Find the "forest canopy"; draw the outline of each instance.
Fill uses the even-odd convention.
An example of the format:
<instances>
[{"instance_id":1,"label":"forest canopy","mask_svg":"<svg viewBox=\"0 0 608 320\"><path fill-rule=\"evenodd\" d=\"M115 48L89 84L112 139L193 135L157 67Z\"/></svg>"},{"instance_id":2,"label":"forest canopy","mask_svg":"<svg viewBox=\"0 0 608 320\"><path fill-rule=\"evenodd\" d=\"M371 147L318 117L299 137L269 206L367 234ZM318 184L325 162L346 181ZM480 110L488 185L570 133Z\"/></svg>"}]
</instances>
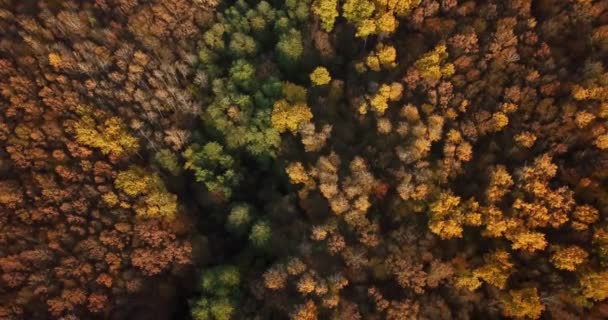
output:
<instances>
[{"instance_id":1,"label":"forest canopy","mask_svg":"<svg viewBox=\"0 0 608 320\"><path fill-rule=\"evenodd\" d=\"M297 320L522 319L608 319L608 0L27 0L0 0L0 320L85 319Z\"/></svg>"}]
</instances>

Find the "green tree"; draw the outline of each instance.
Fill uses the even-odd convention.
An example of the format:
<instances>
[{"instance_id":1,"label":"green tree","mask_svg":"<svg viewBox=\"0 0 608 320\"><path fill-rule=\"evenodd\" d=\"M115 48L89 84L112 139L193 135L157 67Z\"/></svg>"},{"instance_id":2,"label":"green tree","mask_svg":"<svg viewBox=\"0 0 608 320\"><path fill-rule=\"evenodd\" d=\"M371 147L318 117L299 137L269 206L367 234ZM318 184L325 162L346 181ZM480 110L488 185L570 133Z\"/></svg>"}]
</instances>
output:
<instances>
[{"instance_id":1,"label":"green tree","mask_svg":"<svg viewBox=\"0 0 608 320\"><path fill-rule=\"evenodd\" d=\"M236 165L233 157L226 153L221 144L214 142L210 142L201 147L197 144L192 145L184 151L183 155L186 160L184 167L194 172L197 182L203 182L209 191L221 193L227 198L231 197L233 187L239 183L240 177L235 168Z\"/></svg>"},{"instance_id":2,"label":"green tree","mask_svg":"<svg viewBox=\"0 0 608 320\"><path fill-rule=\"evenodd\" d=\"M252 245L257 248L263 248L267 246L270 242L272 234L271 228L270 224L266 221L257 221L253 226L251 230L249 235L249 239Z\"/></svg>"},{"instance_id":3,"label":"green tree","mask_svg":"<svg viewBox=\"0 0 608 320\"><path fill-rule=\"evenodd\" d=\"M178 162L177 156L171 150L167 149L162 149L156 153L154 158L162 168L166 170L170 173L175 176L179 175L181 172L181 168Z\"/></svg>"},{"instance_id":4,"label":"green tree","mask_svg":"<svg viewBox=\"0 0 608 320\"><path fill-rule=\"evenodd\" d=\"M279 40L276 46L277 58L280 65L287 69L293 69L296 65L300 59L303 53L303 46L301 32L293 28L280 35Z\"/></svg>"},{"instance_id":5,"label":"green tree","mask_svg":"<svg viewBox=\"0 0 608 320\"><path fill-rule=\"evenodd\" d=\"M196 320L231 320L238 312L237 304L240 293L239 288L241 280L240 272L235 266L225 265L206 270L201 277L200 288L202 295L200 299L193 302L191 309L192 317Z\"/></svg>"},{"instance_id":6,"label":"green tree","mask_svg":"<svg viewBox=\"0 0 608 320\"><path fill-rule=\"evenodd\" d=\"M227 218L226 224L226 228L230 231L236 234L240 234L244 233L247 229L251 221L251 210L249 206L245 204L236 204L231 210Z\"/></svg>"},{"instance_id":7,"label":"green tree","mask_svg":"<svg viewBox=\"0 0 608 320\"><path fill-rule=\"evenodd\" d=\"M238 32L231 35L231 39L229 45L229 53L233 56L239 58L249 57L255 55L257 51L257 44L254 38L240 32Z\"/></svg>"},{"instance_id":8,"label":"green tree","mask_svg":"<svg viewBox=\"0 0 608 320\"><path fill-rule=\"evenodd\" d=\"M254 88L255 82L255 69L252 64L248 63L246 60L240 59L234 62L231 67L229 72L231 80L241 88L246 91L250 91Z\"/></svg>"}]
</instances>

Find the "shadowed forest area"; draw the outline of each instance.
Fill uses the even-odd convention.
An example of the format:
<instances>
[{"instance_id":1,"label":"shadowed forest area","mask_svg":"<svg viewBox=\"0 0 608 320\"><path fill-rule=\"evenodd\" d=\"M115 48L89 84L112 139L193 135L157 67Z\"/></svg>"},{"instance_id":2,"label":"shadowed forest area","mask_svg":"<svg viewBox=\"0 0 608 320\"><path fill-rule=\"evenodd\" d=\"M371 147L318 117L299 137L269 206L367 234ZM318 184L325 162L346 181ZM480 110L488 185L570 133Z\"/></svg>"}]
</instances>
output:
<instances>
[{"instance_id":1,"label":"shadowed forest area","mask_svg":"<svg viewBox=\"0 0 608 320\"><path fill-rule=\"evenodd\" d=\"M608 0L0 0L0 320L171 320L392 320L505 319L608 320Z\"/></svg>"}]
</instances>

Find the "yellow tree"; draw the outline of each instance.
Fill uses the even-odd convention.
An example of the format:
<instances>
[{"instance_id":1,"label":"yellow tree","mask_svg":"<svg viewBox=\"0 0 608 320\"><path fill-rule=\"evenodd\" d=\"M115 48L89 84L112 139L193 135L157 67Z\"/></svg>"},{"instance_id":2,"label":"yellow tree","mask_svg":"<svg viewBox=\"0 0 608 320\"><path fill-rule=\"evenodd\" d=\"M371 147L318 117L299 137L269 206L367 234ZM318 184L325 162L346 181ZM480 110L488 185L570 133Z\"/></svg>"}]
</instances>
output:
<instances>
[{"instance_id":1,"label":"yellow tree","mask_svg":"<svg viewBox=\"0 0 608 320\"><path fill-rule=\"evenodd\" d=\"M447 47L444 45L438 45L431 51L425 54L414 63L414 65L424 80L430 83L434 83L444 77L451 77L454 73L454 65L446 62L448 56Z\"/></svg>"},{"instance_id":2,"label":"yellow tree","mask_svg":"<svg viewBox=\"0 0 608 320\"><path fill-rule=\"evenodd\" d=\"M309 76L312 83L312 84L317 86L324 85L328 84L331 80L331 77L329 71L324 67L317 67Z\"/></svg>"},{"instance_id":3,"label":"yellow tree","mask_svg":"<svg viewBox=\"0 0 608 320\"><path fill-rule=\"evenodd\" d=\"M304 103L296 103L292 106L286 99L281 99L274 104L271 116L271 126L280 133L282 133L288 130L295 135L299 124L308 122L312 119L313 115L308 106Z\"/></svg>"},{"instance_id":4,"label":"yellow tree","mask_svg":"<svg viewBox=\"0 0 608 320\"><path fill-rule=\"evenodd\" d=\"M510 290L509 293L501 297L503 315L508 317L538 319L544 310L544 305L542 304L536 288L523 288L525 289L514 290Z\"/></svg>"},{"instance_id":5,"label":"yellow tree","mask_svg":"<svg viewBox=\"0 0 608 320\"><path fill-rule=\"evenodd\" d=\"M339 1L335 0L316 0L313 5L313 12L320 18L322 27L326 32L331 32L334 26L335 20L338 15L337 6Z\"/></svg>"},{"instance_id":6,"label":"yellow tree","mask_svg":"<svg viewBox=\"0 0 608 320\"><path fill-rule=\"evenodd\" d=\"M580 247L576 246L569 246L567 247L559 247L556 251L551 257L551 261L555 267L562 270L573 271L587 259L588 254L585 250Z\"/></svg>"},{"instance_id":7,"label":"yellow tree","mask_svg":"<svg viewBox=\"0 0 608 320\"><path fill-rule=\"evenodd\" d=\"M75 124L76 140L81 144L92 147L99 148L104 155L110 154L119 157L136 152L139 147L137 139L129 134L128 130L119 117L114 117L109 118L101 125L97 125L95 121L92 117L85 115Z\"/></svg>"},{"instance_id":8,"label":"yellow tree","mask_svg":"<svg viewBox=\"0 0 608 320\"><path fill-rule=\"evenodd\" d=\"M500 289L504 289L508 278L512 272L513 263L510 260L510 254L506 251L500 250L486 256L486 265L476 269L473 273L486 282Z\"/></svg>"}]
</instances>

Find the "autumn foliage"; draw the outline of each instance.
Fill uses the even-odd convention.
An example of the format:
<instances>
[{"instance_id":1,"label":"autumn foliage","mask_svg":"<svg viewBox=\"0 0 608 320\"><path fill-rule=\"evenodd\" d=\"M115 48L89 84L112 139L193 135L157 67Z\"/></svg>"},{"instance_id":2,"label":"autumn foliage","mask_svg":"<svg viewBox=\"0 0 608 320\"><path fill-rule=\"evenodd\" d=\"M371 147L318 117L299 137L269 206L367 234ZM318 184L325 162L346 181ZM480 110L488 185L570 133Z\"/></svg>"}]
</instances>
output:
<instances>
[{"instance_id":1,"label":"autumn foliage","mask_svg":"<svg viewBox=\"0 0 608 320\"><path fill-rule=\"evenodd\" d=\"M200 320L282 319L601 319L608 318L608 16L608 1L452 0L158 0L32 1L0 0L0 319L191 319Z\"/></svg>"}]
</instances>

